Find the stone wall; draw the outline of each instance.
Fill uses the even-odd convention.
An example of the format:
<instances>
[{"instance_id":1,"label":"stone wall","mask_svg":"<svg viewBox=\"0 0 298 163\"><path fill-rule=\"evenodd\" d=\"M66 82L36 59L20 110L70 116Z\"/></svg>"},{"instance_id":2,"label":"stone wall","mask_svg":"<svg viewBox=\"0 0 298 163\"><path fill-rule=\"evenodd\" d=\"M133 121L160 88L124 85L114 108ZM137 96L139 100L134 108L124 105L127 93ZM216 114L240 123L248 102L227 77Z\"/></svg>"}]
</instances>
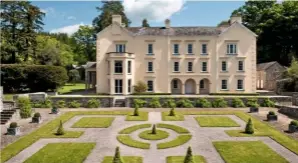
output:
<instances>
[{"instance_id":1,"label":"stone wall","mask_svg":"<svg viewBox=\"0 0 298 163\"><path fill-rule=\"evenodd\" d=\"M288 115L288 116L298 118L298 107L296 106L292 106L288 105L290 106L280 105L276 105L276 108L277 106L279 112L283 114Z\"/></svg>"},{"instance_id":2,"label":"stone wall","mask_svg":"<svg viewBox=\"0 0 298 163\"><path fill-rule=\"evenodd\" d=\"M33 93L21 94L15 95L14 94L13 99L15 102L18 98L19 97L26 97L30 98L31 101L36 101L34 102L41 101L45 101L47 97L47 94L44 92L35 92L37 93Z\"/></svg>"},{"instance_id":3,"label":"stone wall","mask_svg":"<svg viewBox=\"0 0 298 163\"><path fill-rule=\"evenodd\" d=\"M292 102L292 97L288 96L271 96L267 97L255 97L258 98L258 103L261 104L264 100L268 98L277 103L282 104L291 104ZM141 99L146 101L147 102L145 106L143 107L147 107L153 97L127 97L126 100L126 107L133 107L133 100L136 99ZM161 105L166 101L169 99L174 99L172 100L177 101L183 99L187 99L194 102L200 98L196 97L158 97ZM232 106L232 100L236 97L221 97L223 98L227 101L229 106ZM218 98L222 98L220 97L216 97L212 96L214 97L203 97L206 99L211 102ZM239 97L244 103L245 104L246 104L248 99L253 97Z\"/></svg>"},{"instance_id":4,"label":"stone wall","mask_svg":"<svg viewBox=\"0 0 298 163\"><path fill-rule=\"evenodd\" d=\"M85 107L86 106L88 101L92 99L95 99L99 101L101 106L99 107L112 107L113 105L113 97L91 97L87 96L73 97L69 97L55 96L50 98L53 104L54 104L58 101L61 100L65 101L66 104L70 103L72 101L76 101L82 104L80 105L83 107Z\"/></svg>"},{"instance_id":5,"label":"stone wall","mask_svg":"<svg viewBox=\"0 0 298 163\"><path fill-rule=\"evenodd\" d=\"M294 92L296 93L293 93L292 100L293 105L294 105L298 106L298 92Z\"/></svg>"},{"instance_id":6,"label":"stone wall","mask_svg":"<svg viewBox=\"0 0 298 163\"><path fill-rule=\"evenodd\" d=\"M4 88L0 87L0 111L4 110L3 109L3 97L4 99L3 94L3 89Z\"/></svg>"}]
</instances>

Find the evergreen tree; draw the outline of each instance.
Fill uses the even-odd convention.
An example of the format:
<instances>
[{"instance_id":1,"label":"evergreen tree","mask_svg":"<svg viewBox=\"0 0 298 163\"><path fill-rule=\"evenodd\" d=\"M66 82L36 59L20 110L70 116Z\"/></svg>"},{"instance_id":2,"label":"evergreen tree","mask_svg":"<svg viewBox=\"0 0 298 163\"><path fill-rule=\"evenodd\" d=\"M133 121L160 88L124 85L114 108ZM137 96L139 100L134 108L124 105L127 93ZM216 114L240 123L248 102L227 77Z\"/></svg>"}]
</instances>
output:
<instances>
[{"instance_id":1,"label":"evergreen tree","mask_svg":"<svg viewBox=\"0 0 298 163\"><path fill-rule=\"evenodd\" d=\"M169 115L170 116L176 116L175 109L176 108L171 108Z\"/></svg>"},{"instance_id":2,"label":"evergreen tree","mask_svg":"<svg viewBox=\"0 0 298 163\"><path fill-rule=\"evenodd\" d=\"M115 154L113 159L113 163L124 163L124 162L120 154L120 150L119 147L116 147Z\"/></svg>"},{"instance_id":3,"label":"evergreen tree","mask_svg":"<svg viewBox=\"0 0 298 163\"><path fill-rule=\"evenodd\" d=\"M192 153L192 150L190 146L189 146L187 150L186 157L185 155L184 163L195 163L194 160Z\"/></svg>"},{"instance_id":4,"label":"evergreen tree","mask_svg":"<svg viewBox=\"0 0 298 163\"><path fill-rule=\"evenodd\" d=\"M142 23L142 27L150 27L150 25L148 23L147 19L143 19Z\"/></svg>"},{"instance_id":5,"label":"evergreen tree","mask_svg":"<svg viewBox=\"0 0 298 163\"><path fill-rule=\"evenodd\" d=\"M60 119L60 124L57 130L56 135L64 135L65 133L63 126L63 124L61 120Z\"/></svg>"},{"instance_id":6,"label":"evergreen tree","mask_svg":"<svg viewBox=\"0 0 298 163\"><path fill-rule=\"evenodd\" d=\"M134 114L132 115L136 116L139 116L139 109L138 105L135 105Z\"/></svg>"},{"instance_id":7,"label":"evergreen tree","mask_svg":"<svg viewBox=\"0 0 298 163\"><path fill-rule=\"evenodd\" d=\"M246 123L245 133L249 134L253 134L254 132L254 128L251 118L249 118L247 125Z\"/></svg>"},{"instance_id":8,"label":"evergreen tree","mask_svg":"<svg viewBox=\"0 0 298 163\"><path fill-rule=\"evenodd\" d=\"M157 134L155 123L152 128L152 130L151 134Z\"/></svg>"}]
</instances>

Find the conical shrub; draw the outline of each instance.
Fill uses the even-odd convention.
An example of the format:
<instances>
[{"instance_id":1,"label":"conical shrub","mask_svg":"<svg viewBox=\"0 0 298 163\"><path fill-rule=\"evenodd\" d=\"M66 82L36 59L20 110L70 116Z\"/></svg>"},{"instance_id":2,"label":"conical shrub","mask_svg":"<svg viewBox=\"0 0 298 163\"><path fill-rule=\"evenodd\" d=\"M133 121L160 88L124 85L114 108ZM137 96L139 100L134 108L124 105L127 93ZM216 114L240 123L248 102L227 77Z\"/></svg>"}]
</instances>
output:
<instances>
[{"instance_id":1,"label":"conical shrub","mask_svg":"<svg viewBox=\"0 0 298 163\"><path fill-rule=\"evenodd\" d=\"M176 108L172 108L170 111L169 116L176 116L175 109Z\"/></svg>"},{"instance_id":2,"label":"conical shrub","mask_svg":"<svg viewBox=\"0 0 298 163\"><path fill-rule=\"evenodd\" d=\"M135 105L135 107L133 115L135 116L139 116L139 109L138 105Z\"/></svg>"},{"instance_id":3,"label":"conical shrub","mask_svg":"<svg viewBox=\"0 0 298 163\"><path fill-rule=\"evenodd\" d=\"M152 128L152 130L151 134L156 134L156 128L155 123Z\"/></svg>"},{"instance_id":4,"label":"conical shrub","mask_svg":"<svg viewBox=\"0 0 298 163\"><path fill-rule=\"evenodd\" d=\"M190 146L189 146L187 150L186 157L185 155L184 163L195 163L194 160L192 153L192 150Z\"/></svg>"},{"instance_id":5,"label":"conical shrub","mask_svg":"<svg viewBox=\"0 0 298 163\"><path fill-rule=\"evenodd\" d=\"M113 159L113 163L124 163L124 162L120 154L120 150L119 147L116 147L115 154Z\"/></svg>"},{"instance_id":6,"label":"conical shrub","mask_svg":"<svg viewBox=\"0 0 298 163\"><path fill-rule=\"evenodd\" d=\"M249 134L253 134L254 132L254 128L251 118L249 118L247 125L246 123L245 133Z\"/></svg>"},{"instance_id":7,"label":"conical shrub","mask_svg":"<svg viewBox=\"0 0 298 163\"><path fill-rule=\"evenodd\" d=\"M64 135L65 133L63 126L63 124L61 120L60 119L60 124L57 130L56 135Z\"/></svg>"}]
</instances>

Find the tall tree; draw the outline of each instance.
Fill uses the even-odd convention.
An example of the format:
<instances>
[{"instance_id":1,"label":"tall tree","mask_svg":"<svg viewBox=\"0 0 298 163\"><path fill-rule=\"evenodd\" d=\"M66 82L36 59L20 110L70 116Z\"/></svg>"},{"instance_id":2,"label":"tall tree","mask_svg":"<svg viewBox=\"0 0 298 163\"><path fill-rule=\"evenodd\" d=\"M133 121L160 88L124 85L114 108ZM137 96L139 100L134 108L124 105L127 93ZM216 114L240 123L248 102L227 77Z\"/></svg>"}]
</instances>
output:
<instances>
[{"instance_id":1,"label":"tall tree","mask_svg":"<svg viewBox=\"0 0 298 163\"><path fill-rule=\"evenodd\" d=\"M97 11L101 14L94 18L93 23L94 29L95 27L95 32L97 33L104 29L106 27L110 25L112 21L112 15L121 15L122 17L122 23L124 23L127 27L131 23L129 19L126 16L124 12L124 8L121 1L104 1L102 2L103 6L101 7L96 7Z\"/></svg>"},{"instance_id":2,"label":"tall tree","mask_svg":"<svg viewBox=\"0 0 298 163\"><path fill-rule=\"evenodd\" d=\"M148 23L147 19L143 19L142 23L142 27L150 27L149 23Z\"/></svg>"}]
</instances>

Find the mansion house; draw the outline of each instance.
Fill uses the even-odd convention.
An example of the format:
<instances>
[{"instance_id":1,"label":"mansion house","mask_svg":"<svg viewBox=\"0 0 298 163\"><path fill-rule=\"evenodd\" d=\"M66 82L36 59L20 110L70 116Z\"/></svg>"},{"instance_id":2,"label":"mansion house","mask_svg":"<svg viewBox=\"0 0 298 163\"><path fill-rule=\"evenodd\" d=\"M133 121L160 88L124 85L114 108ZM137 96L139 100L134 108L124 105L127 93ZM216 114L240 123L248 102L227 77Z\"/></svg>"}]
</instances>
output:
<instances>
[{"instance_id":1,"label":"mansion house","mask_svg":"<svg viewBox=\"0 0 298 163\"><path fill-rule=\"evenodd\" d=\"M172 27L169 19L165 20L165 27L126 27L122 24L120 15L113 15L111 25L107 27L97 34L96 78L96 93L102 93L128 95L133 93L133 87L138 81L142 81L147 84L147 92L158 93L185 94L233 93L256 93L256 39L257 35L243 25L241 17L237 16L232 16L228 22L222 23L214 27L193 26L187 27Z\"/></svg>"}]
</instances>

